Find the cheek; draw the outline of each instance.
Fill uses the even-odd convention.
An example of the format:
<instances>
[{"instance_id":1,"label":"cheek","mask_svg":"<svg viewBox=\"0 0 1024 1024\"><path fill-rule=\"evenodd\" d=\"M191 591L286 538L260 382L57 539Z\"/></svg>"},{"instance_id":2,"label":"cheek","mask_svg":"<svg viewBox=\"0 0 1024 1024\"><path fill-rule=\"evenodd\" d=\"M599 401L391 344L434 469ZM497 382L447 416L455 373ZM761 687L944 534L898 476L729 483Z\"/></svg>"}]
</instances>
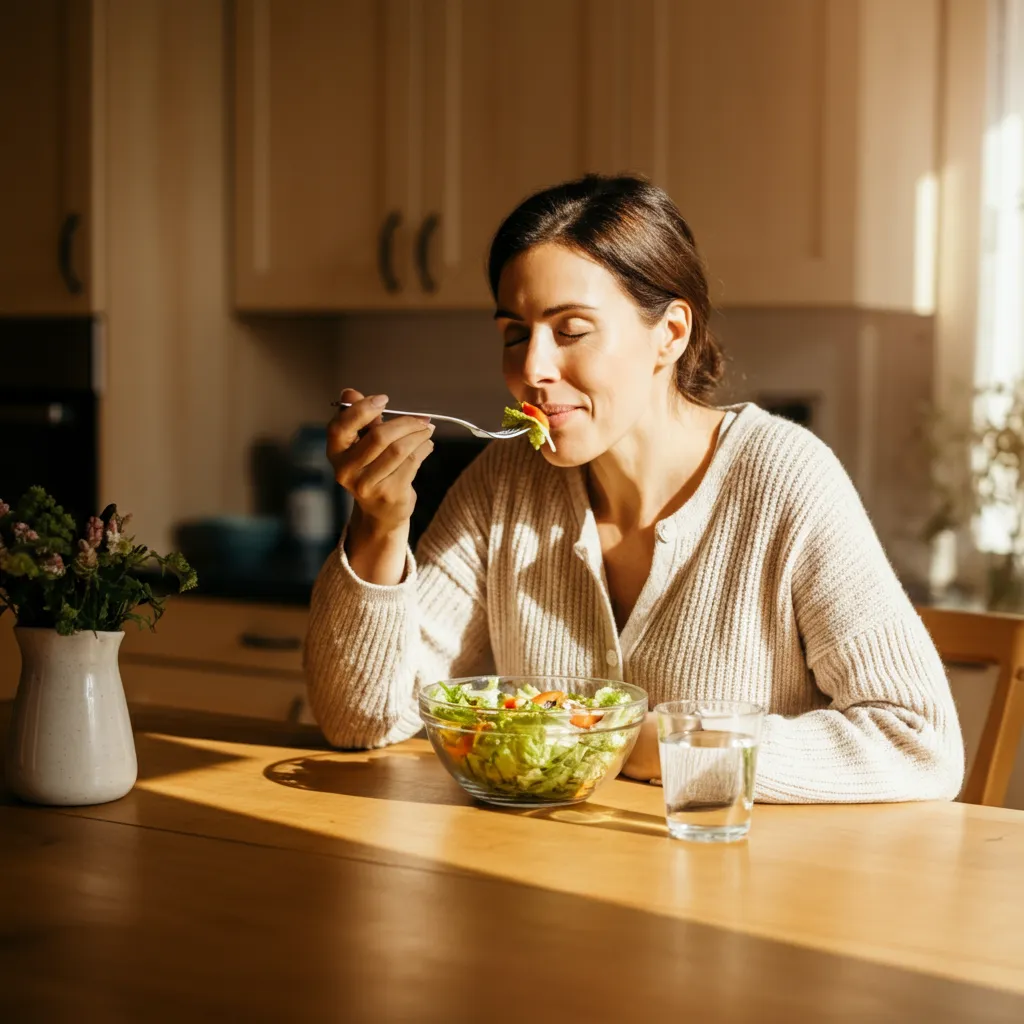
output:
<instances>
[{"instance_id":1,"label":"cheek","mask_svg":"<svg viewBox=\"0 0 1024 1024\"><path fill-rule=\"evenodd\" d=\"M501 362L501 370L507 387L514 394L523 389L522 380L522 369L521 360L517 355L515 349L503 350Z\"/></svg>"}]
</instances>

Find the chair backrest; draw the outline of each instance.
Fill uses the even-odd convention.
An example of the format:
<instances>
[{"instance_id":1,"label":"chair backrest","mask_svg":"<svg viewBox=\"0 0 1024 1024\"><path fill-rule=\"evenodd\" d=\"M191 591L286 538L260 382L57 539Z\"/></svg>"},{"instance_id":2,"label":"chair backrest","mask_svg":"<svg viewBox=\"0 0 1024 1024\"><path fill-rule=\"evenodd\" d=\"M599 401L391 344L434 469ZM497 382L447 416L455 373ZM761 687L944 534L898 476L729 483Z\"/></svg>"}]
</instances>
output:
<instances>
[{"instance_id":1,"label":"chair backrest","mask_svg":"<svg viewBox=\"0 0 1024 1024\"><path fill-rule=\"evenodd\" d=\"M998 665L998 676L974 763L961 796L965 802L994 806L1003 806L1024 723L1024 617L927 607L919 607L918 611L946 665Z\"/></svg>"}]
</instances>

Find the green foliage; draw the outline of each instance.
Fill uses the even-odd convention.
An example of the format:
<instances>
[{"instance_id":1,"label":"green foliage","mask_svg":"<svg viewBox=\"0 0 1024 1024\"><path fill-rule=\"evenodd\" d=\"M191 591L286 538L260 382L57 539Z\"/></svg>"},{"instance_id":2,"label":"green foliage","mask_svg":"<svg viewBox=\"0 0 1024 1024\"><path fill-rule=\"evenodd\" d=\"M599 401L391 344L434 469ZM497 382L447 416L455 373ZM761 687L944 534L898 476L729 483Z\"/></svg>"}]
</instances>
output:
<instances>
[{"instance_id":1,"label":"green foliage","mask_svg":"<svg viewBox=\"0 0 1024 1024\"><path fill-rule=\"evenodd\" d=\"M79 631L119 631L128 620L152 629L162 614L165 597L154 590L152 569L159 569L159 578L169 578L180 593L196 586L197 575L179 552L162 556L137 543L126 531L131 515L119 515L115 505L108 506L100 516L91 516L80 536L73 520L42 487L31 487L12 508L0 500L0 615L10 607L19 626L53 628L63 636Z\"/></svg>"},{"instance_id":2,"label":"green foliage","mask_svg":"<svg viewBox=\"0 0 1024 1024\"><path fill-rule=\"evenodd\" d=\"M928 418L925 435L930 461L933 512L923 532L927 540L945 529L966 525L984 510L991 510L999 516L1010 542L1012 555L1024 555L1024 379L1013 384L996 384L979 387L973 392L971 418L967 425L955 426L951 419L935 411Z\"/></svg>"}]
</instances>

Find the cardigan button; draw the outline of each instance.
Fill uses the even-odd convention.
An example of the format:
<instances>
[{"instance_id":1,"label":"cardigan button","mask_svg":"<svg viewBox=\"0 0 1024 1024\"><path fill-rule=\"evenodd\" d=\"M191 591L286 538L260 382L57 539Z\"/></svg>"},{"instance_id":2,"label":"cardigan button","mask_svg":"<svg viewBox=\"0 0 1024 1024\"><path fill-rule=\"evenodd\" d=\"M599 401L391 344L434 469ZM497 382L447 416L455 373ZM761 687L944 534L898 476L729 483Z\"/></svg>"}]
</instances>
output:
<instances>
[{"instance_id":1,"label":"cardigan button","mask_svg":"<svg viewBox=\"0 0 1024 1024\"><path fill-rule=\"evenodd\" d=\"M618 666L619 658L617 651L613 649L608 649L606 653L606 662L608 666L613 668Z\"/></svg>"}]
</instances>

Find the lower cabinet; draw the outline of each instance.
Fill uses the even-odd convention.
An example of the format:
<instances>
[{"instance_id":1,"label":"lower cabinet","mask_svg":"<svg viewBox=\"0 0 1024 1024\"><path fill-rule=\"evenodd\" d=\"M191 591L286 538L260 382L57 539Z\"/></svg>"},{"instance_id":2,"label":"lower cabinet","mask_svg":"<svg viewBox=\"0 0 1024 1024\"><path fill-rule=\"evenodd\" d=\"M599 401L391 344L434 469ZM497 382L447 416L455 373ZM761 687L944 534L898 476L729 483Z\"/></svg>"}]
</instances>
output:
<instances>
[{"instance_id":1,"label":"lower cabinet","mask_svg":"<svg viewBox=\"0 0 1024 1024\"><path fill-rule=\"evenodd\" d=\"M256 604L191 597L171 598L155 633L127 624L119 658L120 671L129 705L200 711L283 722L313 724L306 699L302 663L302 651L308 623L308 611L304 608ZM14 699L20 670L20 657L13 633L13 615L0 616L0 700Z\"/></svg>"}]
</instances>

